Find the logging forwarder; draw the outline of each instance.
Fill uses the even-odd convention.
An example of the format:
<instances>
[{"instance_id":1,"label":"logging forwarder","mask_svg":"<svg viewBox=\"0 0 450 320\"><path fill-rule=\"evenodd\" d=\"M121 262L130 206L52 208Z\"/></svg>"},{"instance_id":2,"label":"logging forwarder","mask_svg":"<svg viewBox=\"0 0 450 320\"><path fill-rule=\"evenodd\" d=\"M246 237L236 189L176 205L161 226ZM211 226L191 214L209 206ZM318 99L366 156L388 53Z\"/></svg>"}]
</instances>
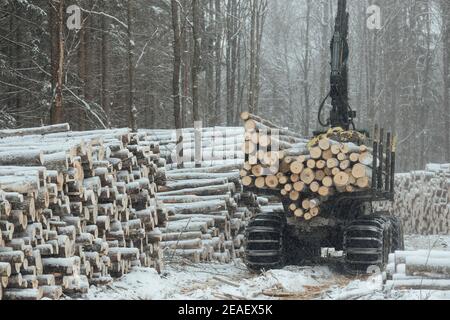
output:
<instances>
[{"instance_id":1,"label":"logging forwarder","mask_svg":"<svg viewBox=\"0 0 450 320\"><path fill-rule=\"evenodd\" d=\"M354 122L357 113L350 107L348 96L348 59L349 55L348 34L348 25L349 17L346 0L339 0L334 33L331 43L331 64L330 91L320 106L318 121L327 131L314 133L313 141L319 141L322 136L343 143L351 143L359 146L372 144L372 162L369 166L371 171L370 187L358 192L337 192L327 197L325 201L320 202L320 217L313 219L301 219L289 213L289 203L285 196L281 199L285 208L284 213L268 212L257 214L248 225L246 233L246 251L245 260L249 269L256 271L284 266L287 262L296 264L313 259L320 258L321 248L333 248L344 253L339 261L349 273L365 273L384 269L388 261L389 253L398 250L403 250L403 233L401 221L385 212L375 212L371 204L377 201L394 201L395 139L392 134L376 127L371 138L367 130L356 130ZM280 195L279 190L248 188L246 190L265 194ZM326 121L323 120L324 106L328 98L331 98L331 109L329 117ZM308 189L301 193L309 193Z\"/></svg>"}]
</instances>

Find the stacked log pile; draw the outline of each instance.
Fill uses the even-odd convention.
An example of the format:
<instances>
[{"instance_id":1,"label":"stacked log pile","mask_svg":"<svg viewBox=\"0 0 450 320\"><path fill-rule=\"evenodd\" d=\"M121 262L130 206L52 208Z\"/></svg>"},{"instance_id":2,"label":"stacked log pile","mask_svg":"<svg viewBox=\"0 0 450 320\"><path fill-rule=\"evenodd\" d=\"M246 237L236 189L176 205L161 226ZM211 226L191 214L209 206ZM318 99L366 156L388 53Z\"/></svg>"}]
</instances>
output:
<instances>
[{"instance_id":1,"label":"stacked log pile","mask_svg":"<svg viewBox=\"0 0 450 320\"><path fill-rule=\"evenodd\" d=\"M415 171L408 173L396 174L395 188L396 192L394 203L379 203L377 210L389 211L392 214L402 218L405 232L409 234L448 234L450 231L450 164L429 164L424 171Z\"/></svg>"},{"instance_id":2,"label":"stacked log pile","mask_svg":"<svg viewBox=\"0 0 450 320\"><path fill-rule=\"evenodd\" d=\"M39 299L43 298L58 299L64 294L76 294L85 293L91 285L109 284L113 279L126 273L134 266L162 267L162 254L159 246L160 234L156 226L166 223L166 211L156 199L157 188L155 179L161 165L157 151L144 134L132 134L128 129L81 132L70 132L68 124L55 126L18 130L0 131L0 231L0 298L19 300Z\"/></svg>"},{"instance_id":3,"label":"stacked log pile","mask_svg":"<svg viewBox=\"0 0 450 320\"><path fill-rule=\"evenodd\" d=\"M204 128L196 130L192 128L184 128L181 133L183 154L185 159L184 167L188 167L194 162L195 154L195 145L196 132L200 133L201 155L203 164L209 166L220 164L224 165L224 159L228 159L232 165L236 160L242 160L244 155L241 149L243 141L244 129L239 127L213 127L211 128ZM165 159L170 164L176 162L177 142L180 138L175 130L141 130L141 132L149 136L149 138L159 146L161 157ZM176 165L168 167L176 167Z\"/></svg>"},{"instance_id":4,"label":"stacked log pile","mask_svg":"<svg viewBox=\"0 0 450 320\"><path fill-rule=\"evenodd\" d=\"M387 269L387 274L386 289L391 290L450 290L450 251L426 250L419 250L417 251L398 251L389 256L389 263Z\"/></svg>"},{"instance_id":5,"label":"stacked log pile","mask_svg":"<svg viewBox=\"0 0 450 320\"><path fill-rule=\"evenodd\" d=\"M320 214L320 205L326 201L331 196L337 193L357 192L369 189L372 182L372 172L371 168L373 164L372 150L364 145L338 141L343 141L342 136L350 133L332 131L311 141L303 139L299 134L278 127L268 121L245 112L240 116L245 122L245 143L243 147L246 155L246 159L241 174L243 185L260 189L279 190L281 194L288 202L291 213L299 218L310 220Z\"/></svg>"},{"instance_id":6,"label":"stacked log pile","mask_svg":"<svg viewBox=\"0 0 450 320\"><path fill-rule=\"evenodd\" d=\"M243 243L245 226L250 218L259 207L258 200L252 193L242 193L242 185L240 181L240 169L243 163L243 153L241 149L243 138L243 128L206 128L202 130L201 151L202 158L201 167L196 168L194 159L195 151L195 135L193 129L183 129L183 151L185 159L184 166L188 168L179 169L176 160L176 134L174 130L145 130L152 140L158 143L162 156L167 160L166 183L158 187L158 198L164 203L169 215L168 224L162 229L161 247L165 249L166 258L182 257L194 262L215 261L226 263L235 258L242 257L244 253Z\"/></svg>"}]
</instances>

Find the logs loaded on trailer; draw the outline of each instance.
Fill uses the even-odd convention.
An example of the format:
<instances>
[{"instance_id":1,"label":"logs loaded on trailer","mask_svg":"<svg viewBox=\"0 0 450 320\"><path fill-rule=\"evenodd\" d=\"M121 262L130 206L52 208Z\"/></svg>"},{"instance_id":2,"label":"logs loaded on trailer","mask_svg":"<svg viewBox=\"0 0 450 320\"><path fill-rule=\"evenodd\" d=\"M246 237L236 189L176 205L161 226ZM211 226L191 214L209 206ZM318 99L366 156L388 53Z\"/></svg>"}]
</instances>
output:
<instances>
[{"instance_id":1,"label":"logs loaded on trailer","mask_svg":"<svg viewBox=\"0 0 450 320\"><path fill-rule=\"evenodd\" d=\"M154 267L159 271L162 267L162 253L157 236L158 227L166 222L167 216L162 203L157 200L157 176L163 176L165 162L159 158L159 151L144 133L132 133L127 129L72 132L67 124L47 127L0 131L0 267L1 291L0 298L20 300L57 299L64 295L85 293L91 285L102 285L111 283L114 277L119 277L126 273L134 266Z\"/></svg>"},{"instance_id":2,"label":"logs loaded on trailer","mask_svg":"<svg viewBox=\"0 0 450 320\"><path fill-rule=\"evenodd\" d=\"M242 193L242 185L240 179L240 169L243 164L243 154L241 150L244 130L240 128L218 128L203 128L201 136L202 156L207 155L200 167L195 167L194 156L195 152L194 133L193 129L183 129L183 149L188 161L183 164L185 168L177 169L178 164L174 163L176 148L176 132L172 130L141 130L150 136L152 140L158 143L162 155L168 162L165 175L166 181L158 189L158 199L164 203L169 216L169 220L165 227L161 229L161 246L164 250L167 259L175 258L184 258L194 262L211 261L228 262L235 258L242 257L244 253L243 243L245 227L250 219L260 207L254 194Z\"/></svg>"},{"instance_id":3,"label":"logs loaded on trailer","mask_svg":"<svg viewBox=\"0 0 450 320\"><path fill-rule=\"evenodd\" d=\"M281 195L288 200L291 213L299 218L310 220L320 214L320 207L329 197L339 193L349 193L365 191L371 188L372 182L372 168L374 163L373 150L363 143L365 138L357 132L345 132L335 129L312 140L305 139L296 133L279 127L268 121L245 112L240 116L244 122L245 132L245 143L242 149L246 155L244 166L240 172L244 186L259 189L266 189L279 190ZM348 142L350 139L359 143Z\"/></svg>"},{"instance_id":4,"label":"logs loaded on trailer","mask_svg":"<svg viewBox=\"0 0 450 320\"><path fill-rule=\"evenodd\" d=\"M424 170L397 174L395 180L395 190L396 188L395 201L392 203L379 203L377 209L390 212L402 218L405 232L411 234L449 234L450 230L450 164L428 164Z\"/></svg>"},{"instance_id":5,"label":"logs loaded on trailer","mask_svg":"<svg viewBox=\"0 0 450 320\"><path fill-rule=\"evenodd\" d=\"M450 290L450 251L430 250L418 250L416 251L397 251L389 256L389 262L387 268L387 279L385 287L388 290Z\"/></svg>"}]
</instances>

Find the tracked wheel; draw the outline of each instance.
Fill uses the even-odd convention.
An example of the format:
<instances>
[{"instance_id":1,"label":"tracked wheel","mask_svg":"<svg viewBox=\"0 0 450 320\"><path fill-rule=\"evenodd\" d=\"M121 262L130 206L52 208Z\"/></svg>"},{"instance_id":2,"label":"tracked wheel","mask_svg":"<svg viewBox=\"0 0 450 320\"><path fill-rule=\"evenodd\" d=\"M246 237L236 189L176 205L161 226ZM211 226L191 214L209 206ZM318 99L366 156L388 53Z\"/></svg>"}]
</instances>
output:
<instances>
[{"instance_id":1,"label":"tracked wheel","mask_svg":"<svg viewBox=\"0 0 450 320\"><path fill-rule=\"evenodd\" d=\"M286 225L286 218L278 213L263 213L255 216L250 222L246 230L245 249L245 262L247 266L251 271L258 272L265 270L282 268L285 263L285 254L284 233Z\"/></svg>"},{"instance_id":2,"label":"tracked wheel","mask_svg":"<svg viewBox=\"0 0 450 320\"><path fill-rule=\"evenodd\" d=\"M389 254L392 249L392 225L389 217L375 215L355 220L348 225L345 230L344 235L345 267L347 272L354 274L363 274L375 271L377 268L383 271L387 263Z\"/></svg>"}]
</instances>

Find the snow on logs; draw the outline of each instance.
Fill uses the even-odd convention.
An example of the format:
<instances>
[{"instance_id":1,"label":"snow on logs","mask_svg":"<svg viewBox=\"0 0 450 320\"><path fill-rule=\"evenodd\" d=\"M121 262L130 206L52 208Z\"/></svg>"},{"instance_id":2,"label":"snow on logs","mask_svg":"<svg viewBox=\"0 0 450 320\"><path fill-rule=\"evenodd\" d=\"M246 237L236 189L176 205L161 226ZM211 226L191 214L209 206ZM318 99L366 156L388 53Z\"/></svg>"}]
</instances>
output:
<instances>
[{"instance_id":1,"label":"snow on logs","mask_svg":"<svg viewBox=\"0 0 450 320\"><path fill-rule=\"evenodd\" d=\"M245 123L245 142L242 148L246 155L246 161L240 173L244 186L265 189L279 190L282 196L290 202L289 208L292 214L299 218L309 220L320 214L320 204L336 193L355 192L365 190L371 187L373 157L369 148L364 145L358 145L351 143L343 143L333 140L334 136L323 135L313 143L304 139L299 134L278 127L269 121L260 118L244 111L240 116Z\"/></svg>"},{"instance_id":2,"label":"snow on logs","mask_svg":"<svg viewBox=\"0 0 450 320\"><path fill-rule=\"evenodd\" d=\"M164 203L170 220L165 227L161 229L161 245L168 260L174 257L187 259L193 262L210 261L217 261L225 263L237 257L242 257L244 252L243 242L244 238L244 231L249 219L260 208L256 198L253 194L242 193L242 186L239 171L242 166L244 157L242 147L244 130L240 128L224 128L217 127L202 129L201 134L202 159L201 166L196 168L194 159L195 149L195 135L193 129L183 129L182 136L183 140L184 168L179 170L176 161L176 130L143 130L152 140L157 142L167 163L165 176L166 180L164 185L158 187L158 199Z\"/></svg>"},{"instance_id":3,"label":"snow on logs","mask_svg":"<svg viewBox=\"0 0 450 320\"><path fill-rule=\"evenodd\" d=\"M209 261L217 261L226 263L235 258L243 256L243 235L246 224L253 212L247 208L247 198L241 195L242 188L239 178L239 170L235 169L231 171L229 165L197 168L189 169L188 173L184 169L167 171L167 184L159 187L158 199L164 203L169 216L167 226L161 229L162 233L161 246L165 251L167 257L181 257L194 262Z\"/></svg>"},{"instance_id":4,"label":"snow on logs","mask_svg":"<svg viewBox=\"0 0 450 320\"><path fill-rule=\"evenodd\" d=\"M395 181L395 201L392 203L379 203L377 209L390 212L402 218L404 226L405 233L412 234L448 234L450 231L450 164L428 164L424 170L397 174Z\"/></svg>"},{"instance_id":5,"label":"snow on logs","mask_svg":"<svg viewBox=\"0 0 450 320\"><path fill-rule=\"evenodd\" d=\"M387 290L450 290L450 251L428 250L418 250L416 251L397 251L389 256L389 260L387 268L387 280L385 286Z\"/></svg>"},{"instance_id":6,"label":"snow on logs","mask_svg":"<svg viewBox=\"0 0 450 320\"><path fill-rule=\"evenodd\" d=\"M158 227L166 223L167 213L156 198L157 176L164 182L164 162L160 159L158 146L151 142L145 133L132 133L127 129L103 130L83 132L71 132L67 124L47 127L0 131L0 288L0 299L37 300L42 298L57 299L64 294L76 294L85 293L91 285L104 285L128 272L132 266L162 267L162 253L159 246Z\"/></svg>"}]
</instances>

